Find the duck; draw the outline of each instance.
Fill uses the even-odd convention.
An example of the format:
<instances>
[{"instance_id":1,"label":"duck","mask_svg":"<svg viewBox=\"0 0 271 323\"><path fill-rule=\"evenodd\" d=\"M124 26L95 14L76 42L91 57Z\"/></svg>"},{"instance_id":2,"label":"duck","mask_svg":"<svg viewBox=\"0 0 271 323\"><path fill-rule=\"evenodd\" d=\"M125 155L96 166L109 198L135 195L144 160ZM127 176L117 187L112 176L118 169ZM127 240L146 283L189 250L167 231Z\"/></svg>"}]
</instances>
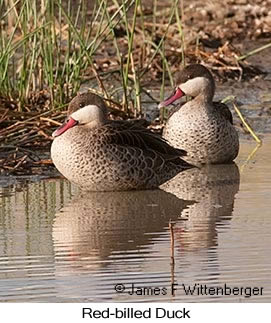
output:
<instances>
[{"instance_id":1,"label":"duck","mask_svg":"<svg viewBox=\"0 0 271 323\"><path fill-rule=\"evenodd\" d=\"M73 98L68 107L67 121L52 133L53 141L51 147L51 157L54 164L60 173L71 182L84 191L120 191L154 189L174 176L181 171L194 167L180 158L187 154L184 150L172 147L162 137L143 126L140 120L109 120L107 106L101 97L91 92L83 92Z\"/></svg>"},{"instance_id":2,"label":"duck","mask_svg":"<svg viewBox=\"0 0 271 323\"><path fill-rule=\"evenodd\" d=\"M182 147L188 154L182 158L192 165L199 167L210 164L225 164L230 163L237 157L239 150L239 140L238 133L233 124L233 118L230 110L225 104L218 102L213 102L213 98L215 93L215 81L210 71L204 66L200 64L192 64L183 68L177 73L174 92L165 100L159 104L159 108L168 106L183 96L193 97L182 105L178 105L168 119L163 131L163 137L170 144L176 148Z\"/></svg>"}]
</instances>

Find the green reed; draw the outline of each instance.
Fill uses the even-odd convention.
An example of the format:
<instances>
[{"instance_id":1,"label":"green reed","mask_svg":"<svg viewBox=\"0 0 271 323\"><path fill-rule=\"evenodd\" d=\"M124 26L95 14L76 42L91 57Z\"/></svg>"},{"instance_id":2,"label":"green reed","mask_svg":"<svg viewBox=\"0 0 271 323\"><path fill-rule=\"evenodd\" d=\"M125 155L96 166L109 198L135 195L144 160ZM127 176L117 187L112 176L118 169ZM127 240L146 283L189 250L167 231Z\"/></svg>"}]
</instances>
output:
<instances>
[{"instance_id":1,"label":"green reed","mask_svg":"<svg viewBox=\"0 0 271 323\"><path fill-rule=\"evenodd\" d=\"M122 96L122 105L125 111L131 110L138 116L141 112L142 79L149 70L155 58L160 57L163 74L161 82L164 89L165 83L165 78L169 77L172 84L170 69L164 49L169 26L177 21L178 29L182 35L181 21L178 16L178 0L172 2L168 12L166 29L157 45L154 41L159 28L155 26L158 20L158 0L153 0L153 10L151 18L145 16L143 8L144 2L140 0L97 0L92 2L85 0L1 0L0 5L1 18L0 35L0 96L16 101L20 110L23 111L27 105L31 111L31 97L41 91L46 91L50 99L51 108L55 109L64 104L79 90L80 86L93 70L98 84L106 98L119 92ZM102 84L102 80L100 76L108 72L96 64L96 58L107 46L115 49L115 55L112 59L117 62L117 71L120 77L120 85L106 91ZM116 36L116 26L121 26L126 33L121 38ZM143 56L143 64L139 63L137 51ZM152 22L151 27L147 28L147 22ZM126 47L119 44L125 40ZM143 45L138 49L138 43Z\"/></svg>"}]
</instances>

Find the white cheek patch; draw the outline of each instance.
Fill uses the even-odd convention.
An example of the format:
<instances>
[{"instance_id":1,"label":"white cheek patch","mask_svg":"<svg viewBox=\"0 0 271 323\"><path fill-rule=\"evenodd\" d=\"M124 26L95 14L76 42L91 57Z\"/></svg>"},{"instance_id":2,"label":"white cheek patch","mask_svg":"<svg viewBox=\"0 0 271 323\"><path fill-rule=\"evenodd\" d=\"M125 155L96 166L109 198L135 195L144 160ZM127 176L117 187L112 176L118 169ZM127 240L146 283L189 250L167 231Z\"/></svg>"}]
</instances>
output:
<instances>
[{"instance_id":1,"label":"white cheek patch","mask_svg":"<svg viewBox=\"0 0 271 323\"><path fill-rule=\"evenodd\" d=\"M99 119L99 117L101 113L100 108L95 105L88 105L84 107L83 107L71 114L71 117L79 123L84 124L91 122L94 120Z\"/></svg>"},{"instance_id":2,"label":"white cheek patch","mask_svg":"<svg viewBox=\"0 0 271 323\"><path fill-rule=\"evenodd\" d=\"M186 81L186 82L179 85L179 88L187 95L191 96L195 96L204 88L205 88L208 82L209 81L205 78L203 77L197 77Z\"/></svg>"}]
</instances>

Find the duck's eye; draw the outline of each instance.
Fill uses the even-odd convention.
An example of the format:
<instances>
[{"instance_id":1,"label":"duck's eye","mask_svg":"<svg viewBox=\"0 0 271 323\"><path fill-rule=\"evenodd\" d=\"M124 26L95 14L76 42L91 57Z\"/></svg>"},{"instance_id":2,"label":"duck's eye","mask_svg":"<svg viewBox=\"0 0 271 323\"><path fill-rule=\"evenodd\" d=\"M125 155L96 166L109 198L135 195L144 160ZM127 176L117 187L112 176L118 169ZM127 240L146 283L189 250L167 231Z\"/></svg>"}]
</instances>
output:
<instances>
[{"instance_id":1,"label":"duck's eye","mask_svg":"<svg viewBox=\"0 0 271 323\"><path fill-rule=\"evenodd\" d=\"M81 102L79 105L80 108L83 108L83 104Z\"/></svg>"}]
</instances>

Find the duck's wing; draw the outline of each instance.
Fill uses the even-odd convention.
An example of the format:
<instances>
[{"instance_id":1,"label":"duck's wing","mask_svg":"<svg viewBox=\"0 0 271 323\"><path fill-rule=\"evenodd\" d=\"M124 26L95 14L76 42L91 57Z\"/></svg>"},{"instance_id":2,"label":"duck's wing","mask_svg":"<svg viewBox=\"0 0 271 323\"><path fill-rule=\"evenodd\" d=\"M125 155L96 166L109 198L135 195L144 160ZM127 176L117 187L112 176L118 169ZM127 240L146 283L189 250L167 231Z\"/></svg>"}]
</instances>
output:
<instances>
[{"instance_id":1,"label":"duck's wing","mask_svg":"<svg viewBox=\"0 0 271 323\"><path fill-rule=\"evenodd\" d=\"M213 104L218 111L220 111L220 112L224 117L227 120L232 124L233 124L233 119L232 114L230 110L227 105L221 102L213 102Z\"/></svg>"},{"instance_id":2,"label":"duck's wing","mask_svg":"<svg viewBox=\"0 0 271 323\"><path fill-rule=\"evenodd\" d=\"M188 153L181 149L175 148L168 144L168 142L159 135L144 127L144 120L133 120L129 121L110 121L104 125L106 140L111 143L120 145L125 146L137 147L143 150L151 150L163 156L164 159L175 159L186 155Z\"/></svg>"}]
</instances>

